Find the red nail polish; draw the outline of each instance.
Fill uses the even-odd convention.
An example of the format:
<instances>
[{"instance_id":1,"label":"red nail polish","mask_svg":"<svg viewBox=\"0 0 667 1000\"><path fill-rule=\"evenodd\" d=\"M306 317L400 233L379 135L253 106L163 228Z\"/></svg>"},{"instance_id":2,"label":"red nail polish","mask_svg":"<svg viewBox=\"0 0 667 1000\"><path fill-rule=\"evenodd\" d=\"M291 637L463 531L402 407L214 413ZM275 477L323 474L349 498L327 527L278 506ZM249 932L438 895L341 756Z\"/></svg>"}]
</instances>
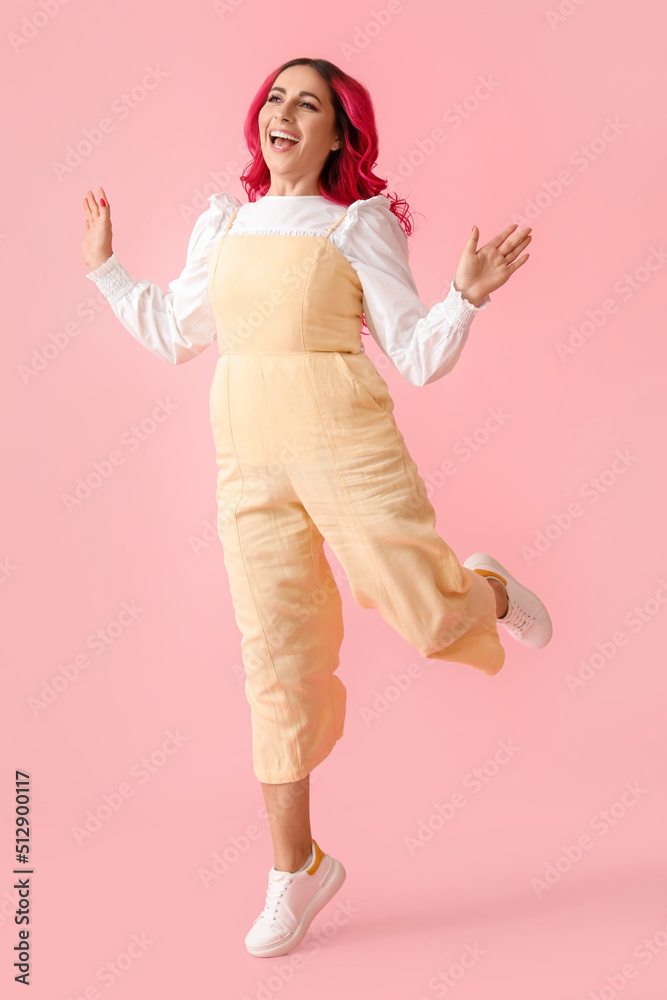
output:
<instances>
[{"instance_id":1,"label":"red nail polish","mask_svg":"<svg viewBox=\"0 0 667 1000\"><path fill-rule=\"evenodd\" d=\"M106 203L104 199L102 197L100 200L100 204L104 207L106 207Z\"/></svg>"}]
</instances>

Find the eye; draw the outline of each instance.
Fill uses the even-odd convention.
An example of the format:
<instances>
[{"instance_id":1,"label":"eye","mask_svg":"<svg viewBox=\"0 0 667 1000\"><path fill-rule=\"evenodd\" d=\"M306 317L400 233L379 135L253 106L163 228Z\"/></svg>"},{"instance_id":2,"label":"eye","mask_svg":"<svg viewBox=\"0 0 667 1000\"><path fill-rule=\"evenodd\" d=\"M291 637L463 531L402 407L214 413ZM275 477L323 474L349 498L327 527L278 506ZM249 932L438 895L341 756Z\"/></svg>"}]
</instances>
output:
<instances>
[{"instance_id":1,"label":"eye","mask_svg":"<svg viewBox=\"0 0 667 1000\"><path fill-rule=\"evenodd\" d=\"M317 110L317 108L309 102L303 101L301 103L313 109L313 110ZM278 98L279 100L279 95L275 94L272 95L271 94L267 100L267 103L271 102L274 98Z\"/></svg>"}]
</instances>

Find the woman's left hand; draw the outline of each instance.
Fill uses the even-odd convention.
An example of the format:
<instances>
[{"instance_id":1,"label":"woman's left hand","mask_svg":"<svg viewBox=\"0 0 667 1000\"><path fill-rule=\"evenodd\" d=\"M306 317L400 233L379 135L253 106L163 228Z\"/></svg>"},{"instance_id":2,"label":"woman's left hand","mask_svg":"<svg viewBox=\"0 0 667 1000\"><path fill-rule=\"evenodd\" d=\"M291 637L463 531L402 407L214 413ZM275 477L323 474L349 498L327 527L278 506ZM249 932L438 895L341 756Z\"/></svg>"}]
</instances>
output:
<instances>
[{"instance_id":1,"label":"woman's left hand","mask_svg":"<svg viewBox=\"0 0 667 1000\"><path fill-rule=\"evenodd\" d=\"M529 258L528 253L516 259L532 238L530 234L532 226L515 232L516 224L512 224L502 231L481 248L475 249L480 232L475 225L459 261L453 287L475 306L479 306L486 296L504 284Z\"/></svg>"}]
</instances>

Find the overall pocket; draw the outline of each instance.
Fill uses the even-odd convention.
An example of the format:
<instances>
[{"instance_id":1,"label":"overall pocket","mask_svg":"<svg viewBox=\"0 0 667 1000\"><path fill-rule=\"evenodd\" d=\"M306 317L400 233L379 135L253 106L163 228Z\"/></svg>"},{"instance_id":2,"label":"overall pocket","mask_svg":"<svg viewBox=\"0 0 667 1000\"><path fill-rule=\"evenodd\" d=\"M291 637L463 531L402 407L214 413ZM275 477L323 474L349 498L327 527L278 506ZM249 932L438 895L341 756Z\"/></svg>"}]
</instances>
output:
<instances>
[{"instance_id":1,"label":"overall pocket","mask_svg":"<svg viewBox=\"0 0 667 1000\"><path fill-rule=\"evenodd\" d=\"M348 352L335 352L338 365L343 371L347 379L356 389L359 397L367 406L380 412L390 412L393 408L387 384L364 353L353 354Z\"/></svg>"}]
</instances>

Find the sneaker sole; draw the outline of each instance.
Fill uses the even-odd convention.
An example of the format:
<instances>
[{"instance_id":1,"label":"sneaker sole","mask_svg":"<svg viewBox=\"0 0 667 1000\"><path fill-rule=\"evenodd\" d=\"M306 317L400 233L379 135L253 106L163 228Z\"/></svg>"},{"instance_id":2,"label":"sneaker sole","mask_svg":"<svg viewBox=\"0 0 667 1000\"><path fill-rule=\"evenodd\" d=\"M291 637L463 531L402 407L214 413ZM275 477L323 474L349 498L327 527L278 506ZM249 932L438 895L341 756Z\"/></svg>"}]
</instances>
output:
<instances>
[{"instance_id":1,"label":"sneaker sole","mask_svg":"<svg viewBox=\"0 0 667 1000\"><path fill-rule=\"evenodd\" d=\"M275 957L290 951L298 945L306 934L313 919L340 889L346 878L346 872L341 862L331 857L332 864L322 885L317 893L306 907L296 928L290 936L275 944L262 948L258 948L246 945L248 952L255 957Z\"/></svg>"},{"instance_id":2,"label":"sneaker sole","mask_svg":"<svg viewBox=\"0 0 667 1000\"><path fill-rule=\"evenodd\" d=\"M469 569L482 569L498 575L511 583L518 592L518 600L531 615L535 615L536 621L525 638L520 644L529 648L543 648L551 640L553 633L553 625L548 611L540 597L511 575L504 566L487 553L483 552L477 552L469 557L462 565ZM502 621L498 621L498 625L502 625Z\"/></svg>"}]
</instances>

